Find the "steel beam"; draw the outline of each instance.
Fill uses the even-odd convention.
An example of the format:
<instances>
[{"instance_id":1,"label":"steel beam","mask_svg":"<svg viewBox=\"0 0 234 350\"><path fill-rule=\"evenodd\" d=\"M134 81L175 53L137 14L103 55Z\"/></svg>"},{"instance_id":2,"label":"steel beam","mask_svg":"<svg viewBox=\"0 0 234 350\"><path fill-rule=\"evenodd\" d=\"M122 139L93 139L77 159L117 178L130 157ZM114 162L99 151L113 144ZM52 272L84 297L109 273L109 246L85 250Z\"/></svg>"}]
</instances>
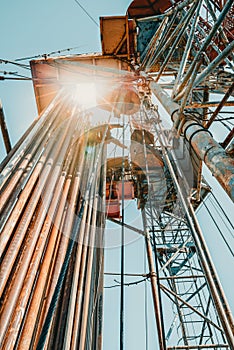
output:
<instances>
[{"instance_id":1,"label":"steel beam","mask_svg":"<svg viewBox=\"0 0 234 350\"><path fill-rule=\"evenodd\" d=\"M199 15L201 7L202 2L200 2L197 10L192 22L190 31L186 45L182 59L180 65L178 73L176 79L173 89L173 95L175 95L177 88L178 85L185 71L186 65L188 61L188 59L192 46L199 18Z\"/></svg>"},{"instance_id":2,"label":"steel beam","mask_svg":"<svg viewBox=\"0 0 234 350\"><path fill-rule=\"evenodd\" d=\"M169 289L165 286L161 284L160 287L164 292L164 293L168 295L168 294L174 296L174 298L178 299L179 302L181 302L180 306L179 304L180 309L182 305L186 305L189 308L195 313L199 315L200 317L204 319L214 327L219 330L222 331L222 328L221 328L215 323L213 321L206 317L200 312L186 301L182 299L179 295L175 293L171 290Z\"/></svg>"},{"instance_id":3,"label":"steel beam","mask_svg":"<svg viewBox=\"0 0 234 350\"><path fill-rule=\"evenodd\" d=\"M217 46L218 44L217 42L217 44L213 41L211 42L212 48L218 53L216 54L220 54L223 51ZM203 28L199 25L198 24L197 28L201 35L205 38L207 35L207 34ZM234 68L233 63L232 65L232 61L227 58L225 60L226 64L230 67L229 68L233 70ZM229 45L228 41L225 45L225 48L228 44ZM204 23L203 21L202 23Z\"/></svg>"},{"instance_id":4,"label":"steel beam","mask_svg":"<svg viewBox=\"0 0 234 350\"><path fill-rule=\"evenodd\" d=\"M180 24L176 26L176 28L173 32L167 43L163 48L164 53L168 46L173 40L173 42L161 66L157 78L156 76L156 80L157 82L164 71L176 48L179 43L184 35L186 28L187 27L199 4L199 2L195 1L193 5L183 18L182 16L182 18Z\"/></svg>"},{"instance_id":5,"label":"steel beam","mask_svg":"<svg viewBox=\"0 0 234 350\"><path fill-rule=\"evenodd\" d=\"M225 149L227 148L229 144L232 140L234 136L234 127L227 136L225 140L221 143L221 146Z\"/></svg>"},{"instance_id":6,"label":"steel beam","mask_svg":"<svg viewBox=\"0 0 234 350\"><path fill-rule=\"evenodd\" d=\"M184 109L196 109L205 108L203 109L214 107L219 107L221 103L222 103L221 108L225 106L226 107L234 107L234 101L225 101L227 102L220 101L222 102L215 101L210 101L208 102L204 102L198 103L200 102L194 102L190 104L185 106Z\"/></svg>"},{"instance_id":7,"label":"steel beam","mask_svg":"<svg viewBox=\"0 0 234 350\"><path fill-rule=\"evenodd\" d=\"M123 226L143 236L145 236L145 232L144 231L130 225L114 219L110 217L108 217L108 220L118 225Z\"/></svg>"},{"instance_id":8,"label":"steel beam","mask_svg":"<svg viewBox=\"0 0 234 350\"><path fill-rule=\"evenodd\" d=\"M203 82L210 73L232 52L233 52L234 48L234 41L232 41L214 60L200 73L194 83L193 87L199 86L198 85L202 82Z\"/></svg>"},{"instance_id":9,"label":"steel beam","mask_svg":"<svg viewBox=\"0 0 234 350\"><path fill-rule=\"evenodd\" d=\"M205 52L207 48L210 44L214 36L217 32L221 26L226 16L232 5L232 1L228 1L225 5L217 20L214 24L211 31L202 44L199 51L196 54L183 80L183 81L178 89L178 94L182 91L187 84L188 81L195 68L197 61L201 54L205 53ZM223 53L223 55L222 60L226 57ZM227 47L224 51L226 52Z\"/></svg>"},{"instance_id":10,"label":"steel beam","mask_svg":"<svg viewBox=\"0 0 234 350\"><path fill-rule=\"evenodd\" d=\"M162 15L151 16L138 19L138 21L143 21L141 22L148 21L160 21L166 16L171 16L176 10L179 11L180 11L191 4L195 0L184 0L184 1L179 3L178 5L174 5L173 7L169 9Z\"/></svg>"},{"instance_id":11,"label":"steel beam","mask_svg":"<svg viewBox=\"0 0 234 350\"><path fill-rule=\"evenodd\" d=\"M234 90L234 84L233 82L231 86L228 90L219 104L209 120L206 124L205 127L208 128L212 123L214 121L218 114L221 110L224 105L226 105L228 99L232 94ZM230 101L232 105L233 106L234 106L234 102L232 101Z\"/></svg>"},{"instance_id":12,"label":"steel beam","mask_svg":"<svg viewBox=\"0 0 234 350\"><path fill-rule=\"evenodd\" d=\"M165 21L165 25L161 33L160 34L160 38L157 42L157 45L153 52L153 56L147 65L150 67L151 67L157 63L160 56L164 51L165 47L169 45L172 40L170 37L170 33L174 25L177 15L177 11L175 11L172 17L169 22L166 19ZM174 30L173 32L175 36L178 32L182 23L178 25L177 30Z\"/></svg>"},{"instance_id":13,"label":"steel beam","mask_svg":"<svg viewBox=\"0 0 234 350\"><path fill-rule=\"evenodd\" d=\"M217 21L217 17L216 14L211 5L210 0L205 0L206 5L213 19L214 23ZM220 30L220 35L223 43L225 46L229 44L229 41L223 27L220 27L219 32ZM216 1L211 0L211 1L215 7L215 4L216 6L215 2ZM232 52L231 57L232 55L232 60L234 59L234 55ZM223 7L221 7L220 10L221 11Z\"/></svg>"}]
</instances>

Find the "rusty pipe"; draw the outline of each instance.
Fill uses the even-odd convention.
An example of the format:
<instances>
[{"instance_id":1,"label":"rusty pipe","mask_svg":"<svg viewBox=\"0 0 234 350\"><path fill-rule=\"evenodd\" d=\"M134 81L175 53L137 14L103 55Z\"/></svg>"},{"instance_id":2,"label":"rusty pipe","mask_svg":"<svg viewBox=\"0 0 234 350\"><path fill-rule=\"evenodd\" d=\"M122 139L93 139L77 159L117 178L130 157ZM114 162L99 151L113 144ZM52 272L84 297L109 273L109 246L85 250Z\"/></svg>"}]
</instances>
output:
<instances>
[{"instance_id":1,"label":"rusty pipe","mask_svg":"<svg viewBox=\"0 0 234 350\"><path fill-rule=\"evenodd\" d=\"M17 224L19 218L26 205L28 212L24 214L25 220L26 220L22 227L25 229L31 219L29 213L30 211L32 216L32 210L36 208L36 205L39 199L42 188L45 183L51 167L53 162L52 158L50 158L52 153L57 151L54 142L54 138L56 138L56 134L52 137L51 137L45 151L41 156L36 165L26 185L21 193L15 206L10 214L6 223L2 230L1 237L1 241L0 254L1 256L7 244L16 225L17 225L17 231L19 228ZM20 234L14 236L14 239L17 243L18 247L23 238L24 237ZM40 176L40 181L37 185L37 191L32 192L38 180ZM31 210L28 202L30 198L32 207Z\"/></svg>"},{"instance_id":2,"label":"rusty pipe","mask_svg":"<svg viewBox=\"0 0 234 350\"><path fill-rule=\"evenodd\" d=\"M53 273L49 284L46 293L45 291L46 300L42 308L41 313L40 319L38 323L37 332L34 343L36 344L39 338L39 332L45 319L55 288L66 252L74 220L75 219L77 203L79 199L79 194L81 183L81 179L83 175L84 161L84 149L85 145L82 141L82 146L79 150L80 159L79 159L77 168L75 172L74 178L72 181L72 185L71 190L69 196L69 206L65 213L62 225L60 229L62 233L61 241L59 245L57 254L55 260L53 264L54 268L52 268ZM72 172L68 177L72 178ZM47 269L46 265L44 269ZM53 255L51 257L53 260Z\"/></svg>"},{"instance_id":3,"label":"rusty pipe","mask_svg":"<svg viewBox=\"0 0 234 350\"><path fill-rule=\"evenodd\" d=\"M49 240L40 270L38 278L36 284L31 302L28 310L27 315L25 322L19 342L19 348L28 349L30 348L30 344L33 339L33 334L38 321L39 313L41 306L44 300L44 293L46 287L49 283L49 275L51 278L49 271L54 270L52 269L53 263L53 257L55 257L57 253L57 246L59 243L61 238L62 230L58 230L60 229L62 223L64 210L66 202L69 189L71 185L71 179L67 177L64 187L56 216Z\"/></svg>"},{"instance_id":4,"label":"rusty pipe","mask_svg":"<svg viewBox=\"0 0 234 350\"><path fill-rule=\"evenodd\" d=\"M58 163L62 161L60 160L66 151L68 144L68 137L66 141L66 137L68 135L69 123L64 133L61 138L60 142L54 144L53 139L52 140L52 151L41 174L39 181L36 186L32 195L27 204L26 210L25 210L21 219L20 224L17 225L16 232L11 242L7 252L3 259L1 273L2 278L1 279L0 286L1 294L6 284L8 277L15 261L17 255L30 223L34 212L41 197L44 186L52 170L53 164L59 155ZM16 219L13 223L10 216L8 221L3 230L3 235L5 239L6 235L9 238L12 231L17 223ZM19 211L16 210L17 218L22 209L20 206ZM50 179L52 185L55 181L57 174L55 178ZM45 195L45 201L47 194L51 195L51 191L48 191ZM63 147L61 153L60 152L62 145ZM16 206L19 207L19 201ZM28 194L26 191L26 196Z\"/></svg>"},{"instance_id":5,"label":"rusty pipe","mask_svg":"<svg viewBox=\"0 0 234 350\"><path fill-rule=\"evenodd\" d=\"M62 91L60 91L55 97L53 101L51 103L47 108L43 114L37 121L33 123L33 126L29 133L25 133L27 134L22 143L17 149L9 160L9 161L5 166L0 175L0 188L2 188L2 186L10 175L20 160L22 156L27 148L31 143L31 140L36 136L37 136L40 131L44 126L46 122L48 122L50 117L53 110L57 105L61 97L62 93Z\"/></svg>"},{"instance_id":6,"label":"rusty pipe","mask_svg":"<svg viewBox=\"0 0 234 350\"><path fill-rule=\"evenodd\" d=\"M49 232L54 220L55 212L62 193L62 198L62 202L64 202L64 193L61 192L65 181L67 169L69 168L71 163L73 159L73 154L69 152L67 159L64 165L65 167L61 174L48 210L48 213L46 217L41 230L39 225L35 228L40 230L40 235L35 250L35 252L31 260L28 272L24 280L24 284L17 302L17 305L14 311L14 316L9 327L10 329L7 336L4 344L4 348L9 349L13 346L15 339L16 335L19 331L19 328L26 309L29 297L33 287L34 280L38 272L40 260L45 249L46 242L49 240ZM59 158L51 179L55 184L57 177L56 175L56 171L60 171L60 164L63 160L67 149L66 144L65 145L64 150L60 152ZM48 193L53 193L53 184L49 180L48 187ZM32 323L31 323L29 328L33 330ZM40 212L37 216L41 217ZM26 345L24 344L24 350ZM69 137L66 138L69 140ZM60 216L61 218L61 211ZM27 336L28 339L28 333Z\"/></svg>"},{"instance_id":7,"label":"rusty pipe","mask_svg":"<svg viewBox=\"0 0 234 350\"><path fill-rule=\"evenodd\" d=\"M190 142L192 147L199 158L204 161L207 166L233 201L234 199L234 160L228 156L224 149L214 140L212 136L204 127L187 116L180 113L180 107L178 104L171 100L170 96L155 82L150 82L150 86L154 94L164 107L171 117L176 130L181 120L185 121L181 130L188 142Z\"/></svg>"},{"instance_id":8,"label":"rusty pipe","mask_svg":"<svg viewBox=\"0 0 234 350\"><path fill-rule=\"evenodd\" d=\"M24 151L24 153L10 173L6 183L2 187L2 197L0 207L0 213L6 205L9 209L14 201L15 201L27 182L28 176L30 176L31 169L33 169L37 161L49 139L50 138L51 130L59 126L59 118L56 118L58 114L64 112L64 107L60 108L52 113L48 114L48 117L41 130L38 131Z\"/></svg>"},{"instance_id":9,"label":"rusty pipe","mask_svg":"<svg viewBox=\"0 0 234 350\"><path fill-rule=\"evenodd\" d=\"M3 347L3 349L13 349L16 340L16 336L19 332L22 321L26 311L29 300L30 294L32 292L33 286L34 281L38 272L40 261L42 257L48 237L49 231L52 224L56 209L65 179L64 173L60 179L57 187L55 191L55 194L52 200L52 204L49 209L48 214L45 220L42 228L40 234L35 250L35 252L30 262L29 268L25 277L23 286L20 295L19 295L12 319L10 323ZM34 320L29 327L33 330L33 326ZM26 313L26 319L28 316ZM24 348L25 350L25 343Z\"/></svg>"},{"instance_id":10,"label":"rusty pipe","mask_svg":"<svg viewBox=\"0 0 234 350\"><path fill-rule=\"evenodd\" d=\"M69 143L69 135L65 131L60 142L60 146L55 147L54 157L56 158L59 153L57 164L54 169L53 174L47 183L47 190L45 194L44 201L42 200L36 212L36 218L29 232L25 246L20 258L20 262L17 267L17 274L13 283L15 287L11 286L10 292L2 313L2 318L4 321L4 326L1 331L1 338L5 331L14 308L26 275L28 267L31 261L32 255L39 236L42 225L53 193L53 189L56 183L61 167L61 161L66 154ZM45 168L45 177L41 186L40 182L37 186L39 188L33 193L36 195L35 202L33 196L30 200L29 205L29 216L25 219L21 220L21 225L18 232L22 237L26 234L31 218L42 191L45 182L48 177L51 170L51 165L49 162ZM3 289L6 284L15 260L21 245L16 242L14 236L14 242L13 247L10 246L3 260L1 273L3 277L2 279L1 288ZM12 250L15 246L20 247L13 252ZM66 128L68 132L69 127L69 123ZM61 151L61 145L64 146ZM53 159L53 155L51 155L51 159Z\"/></svg>"}]
</instances>

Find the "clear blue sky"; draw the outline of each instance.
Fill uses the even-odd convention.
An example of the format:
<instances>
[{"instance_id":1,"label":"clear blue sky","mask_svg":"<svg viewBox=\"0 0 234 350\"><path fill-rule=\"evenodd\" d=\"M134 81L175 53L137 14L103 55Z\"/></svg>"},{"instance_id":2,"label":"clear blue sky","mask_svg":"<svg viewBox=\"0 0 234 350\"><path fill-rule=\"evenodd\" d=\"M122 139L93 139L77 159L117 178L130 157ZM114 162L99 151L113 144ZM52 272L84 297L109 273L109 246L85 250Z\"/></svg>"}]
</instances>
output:
<instances>
[{"instance_id":1,"label":"clear blue sky","mask_svg":"<svg viewBox=\"0 0 234 350\"><path fill-rule=\"evenodd\" d=\"M68 48L79 47L74 53L84 53L100 51L100 39L99 28L91 21L74 0L42 0L38 1L26 0L1 0L1 13L0 30L1 34L0 59L10 60L47 53ZM32 82L0 81L0 94L12 142L14 144L37 115L33 91ZM232 270L233 262L226 248L222 245L221 240L211 222L207 220L206 214L202 211L199 215L213 257L231 306L234 311L233 283ZM132 318L126 315L126 349L142 350L144 346L144 337L139 333L144 325L144 286L140 287L134 287L134 293L128 289L126 296L128 313ZM118 349L118 310L113 302L113 297L119 298L117 288L107 292L106 301L109 301L109 310L106 315L104 329L107 335L104 339L104 350ZM123 0L112 1L108 0L80 0L82 4L98 23L99 16L124 15L131 1ZM139 238L135 243L128 245L129 256L137 255L136 264L131 258L127 263L129 272L144 273L144 263L142 243ZM119 271L119 250L110 248L106 255L109 262L108 271ZM227 210L234 221L233 214L233 205L214 181L217 195L225 210ZM0 71L17 71L21 74L29 74L26 70L19 70L16 66L0 64ZM154 342L154 323L153 316L149 314L151 325L149 329L152 349L155 349ZM0 139L0 161L5 154L1 136ZM108 278L105 283L112 284L114 278ZM149 310L151 307L151 302L149 297ZM230 244L234 243L229 236Z\"/></svg>"}]
</instances>

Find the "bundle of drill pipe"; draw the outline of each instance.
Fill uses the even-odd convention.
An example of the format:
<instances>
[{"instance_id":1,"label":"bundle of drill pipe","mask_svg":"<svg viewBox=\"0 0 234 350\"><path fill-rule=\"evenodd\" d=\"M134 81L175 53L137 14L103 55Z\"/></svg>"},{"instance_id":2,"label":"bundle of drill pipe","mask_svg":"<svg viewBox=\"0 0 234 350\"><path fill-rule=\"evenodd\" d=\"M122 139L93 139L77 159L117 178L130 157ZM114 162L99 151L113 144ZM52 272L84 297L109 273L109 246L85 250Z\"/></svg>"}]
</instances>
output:
<instances>
[{"instance_id":1,"label":"bundle of drill pipe","mask_svg":"<svg viewBox=\"0 0 234 350\"><path fill-rule=\"evenodd\" d=\"M1 251L1 275L0 288L2 296L0 338L1 349L38 349L40 341L45 349L82 349L86 346L101 347L103 273L103 237L105 218L105 166L106 150L104 144L89 144L89 128L84 113L75 106L71 107L68 97L58 94L46 110L31 126L2 163L0 179L1 196L0 209ZM77 226L77 218L81 220Z\"/></svg>"}]
</instances>

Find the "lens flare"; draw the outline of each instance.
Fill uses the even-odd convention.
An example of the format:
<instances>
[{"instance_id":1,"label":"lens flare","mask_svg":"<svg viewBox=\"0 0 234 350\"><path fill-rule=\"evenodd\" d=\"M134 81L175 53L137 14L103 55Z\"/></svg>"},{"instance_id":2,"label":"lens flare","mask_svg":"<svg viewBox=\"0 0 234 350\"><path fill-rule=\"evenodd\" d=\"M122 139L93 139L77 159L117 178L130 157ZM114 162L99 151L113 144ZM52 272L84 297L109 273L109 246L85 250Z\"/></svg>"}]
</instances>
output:
<instances>
[{"instance_id":1,"label":"lens flare","mask_svg":"<svg viewBox=\"0 0 234 350\"><path fill-rule=\"evenodd\" d=\"M72 97L73 103L75 103L81 107L83 109L89 109L96 106L97 105L96 92L96 87L94 83L83 83L81 84L76 84L74 87L74 84L71 88L72 92Z\"/></svg>"}]
</instances>

